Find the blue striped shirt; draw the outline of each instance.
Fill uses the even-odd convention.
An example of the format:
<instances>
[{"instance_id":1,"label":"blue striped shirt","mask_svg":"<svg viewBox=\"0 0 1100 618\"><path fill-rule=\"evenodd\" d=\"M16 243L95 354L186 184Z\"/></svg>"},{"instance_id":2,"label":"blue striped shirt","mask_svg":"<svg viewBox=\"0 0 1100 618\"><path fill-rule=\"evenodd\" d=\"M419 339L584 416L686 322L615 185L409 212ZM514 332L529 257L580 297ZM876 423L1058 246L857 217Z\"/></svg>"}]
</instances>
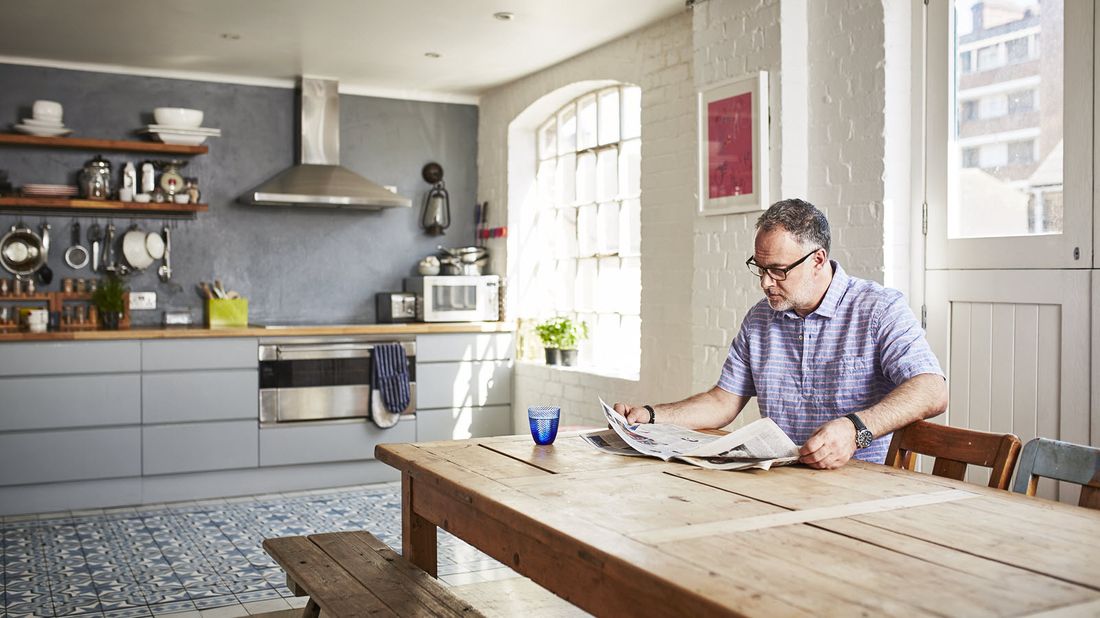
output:
<instances>
[{"instance_id":1,"label":"blue striped shirt","mask_svg":"<svg viewBox=\"0 0 1100 618\"><path fill-rule=\"evenodd\" d=\"M848 276L836 261L831 261L834 271L830 287L818 308L803 319L794 311L773 311L765 298L749 310L731 347L717 385L725 391L742 396L757 396L761 415L773 419L795 443L802 445L820 425L847 414L862 411L878 403L897 386L915 376L926 373L944 375L925 338L923 330L899 291L885 288L874 282ZM892 434L877 437L869 447L856 451L855 458L878 463L883 463Z\"/></svg>"}]
</instances>

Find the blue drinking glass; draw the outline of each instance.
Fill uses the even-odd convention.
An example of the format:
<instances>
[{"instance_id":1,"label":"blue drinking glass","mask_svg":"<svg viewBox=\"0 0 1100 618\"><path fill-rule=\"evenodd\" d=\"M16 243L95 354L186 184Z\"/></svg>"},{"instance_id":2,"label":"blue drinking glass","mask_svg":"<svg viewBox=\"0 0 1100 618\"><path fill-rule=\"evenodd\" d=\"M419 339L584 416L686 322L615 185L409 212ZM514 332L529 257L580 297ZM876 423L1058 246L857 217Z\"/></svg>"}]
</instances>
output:
<instances>
[{"instance_id":1,"label":"blue drinking glass","mask_svg":"<svg viewBox=\"0 0 1100 618\"><path fill-rule=\"evenodd\" d=\"M528 413L530 429L533 438L536 444L543 445L552 444L556 437L560 416L560 407L552 406L535 406L528 409Z\"/></svg>"}]
</instances>

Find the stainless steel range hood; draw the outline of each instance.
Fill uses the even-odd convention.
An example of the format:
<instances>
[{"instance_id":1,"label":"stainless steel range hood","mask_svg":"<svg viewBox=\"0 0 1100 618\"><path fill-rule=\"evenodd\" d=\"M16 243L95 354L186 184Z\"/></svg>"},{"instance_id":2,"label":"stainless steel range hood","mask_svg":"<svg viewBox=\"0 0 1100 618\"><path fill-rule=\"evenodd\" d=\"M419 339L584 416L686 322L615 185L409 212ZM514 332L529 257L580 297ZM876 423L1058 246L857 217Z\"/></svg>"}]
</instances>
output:
<instances>
[{"instance_id":1,"label":"stainless steel range hood","mask_svg":"<svg viewBox=\"0 0 1100 618\"><path fill-rule=\"evenodd\" d=\"M337 81L308 78L301 78L301 147L299 164L280 173L241 197L240 201L247 204L322 207L336 207L374 210L393 207L411 207L411 200L395 193L339 165L339 98Z\"/></svg>"}]
</instances>

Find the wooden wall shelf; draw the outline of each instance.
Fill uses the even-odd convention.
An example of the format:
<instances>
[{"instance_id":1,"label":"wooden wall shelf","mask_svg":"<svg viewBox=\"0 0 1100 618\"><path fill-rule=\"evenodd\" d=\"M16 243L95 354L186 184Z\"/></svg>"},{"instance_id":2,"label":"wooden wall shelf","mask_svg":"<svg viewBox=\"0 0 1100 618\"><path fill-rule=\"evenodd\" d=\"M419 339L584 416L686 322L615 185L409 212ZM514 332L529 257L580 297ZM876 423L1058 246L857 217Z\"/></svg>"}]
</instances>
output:
<instances>
[{"instance_id":1,"label":"wooden wall shelf","mask_svg":"<svg viewBox=\"0 0 1100 618\"><path fill-rule=\"evenodd\" d=\"M209 150L208 145L190 146L169 144L147 141L59 137L44 137L16 134L0 134L0 145L21 146L32 146L52 148L153 153L167 154L190 155L206 154Z\"/></svg>"},{"instance_id":2,"label":"wooden wall shelf","mask_svg":"<svg viewBox=\"0 0 1100 618\"><path fill-rule=\"evenodd\" d=\"M107 200L72 199L64 198L13 197L0 197L0 210L35 210L59 212L80 212L89 211L97 213L117 213L125 215L134 214L191 215L209 210L209 204L144 203Z\"/></svg>"}]
</instances>

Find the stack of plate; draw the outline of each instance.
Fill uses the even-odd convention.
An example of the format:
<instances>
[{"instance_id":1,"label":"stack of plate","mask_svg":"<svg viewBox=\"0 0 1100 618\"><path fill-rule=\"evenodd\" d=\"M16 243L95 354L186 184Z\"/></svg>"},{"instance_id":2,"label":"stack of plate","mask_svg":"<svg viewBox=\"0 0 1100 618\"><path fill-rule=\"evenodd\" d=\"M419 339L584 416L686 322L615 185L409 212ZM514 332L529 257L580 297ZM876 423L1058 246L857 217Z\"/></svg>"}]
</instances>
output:
<instances>
[{"instance_id":1,"label":"stack of plate","mask_svg":"<svg viewBox=\"0 0 1100 618\"><path fill-rule=\"evenodd\" d=\"M163 143L170 144L194 146L200 145L209 137L221 137L221 129L197 127L182 127L157 124L150 124L142 133L150 134Z\"/></svg>"},{"instance_id":2,"label":"stack of plate","mask_svg":"<svg viewBox=\"0 0 1100 618\"><path fill-rule=\"evenodd\" d=\"M13 127L18 132L36 136L53 137L63 136L72 133L72 129L66 128L61 121L47 120L32 118L25 118L21 124L14 124Z\"/></svg>"},{"instance_id":3,"label":"stack of plate","mask_svg":"<svg viewBox=\"0 0 1100 618\"><path fill-rule=\"evenodd\" d=\"M25 184L22 190L24 196L33 197L74 197L78 195L78 187L66 185L42 184Z\"/></svg>"}]
</instances>

